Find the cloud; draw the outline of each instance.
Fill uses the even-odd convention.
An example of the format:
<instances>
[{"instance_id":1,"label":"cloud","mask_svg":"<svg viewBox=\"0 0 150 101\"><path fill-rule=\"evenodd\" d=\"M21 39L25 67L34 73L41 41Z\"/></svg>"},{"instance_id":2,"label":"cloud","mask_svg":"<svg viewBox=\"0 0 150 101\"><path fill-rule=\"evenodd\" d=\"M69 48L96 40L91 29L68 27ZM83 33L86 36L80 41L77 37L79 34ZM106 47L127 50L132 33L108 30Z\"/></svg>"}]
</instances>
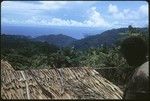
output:
<instances>
[{"instance_id":1,"label":"cloud","mask_svg":"<svg viewBox=\"0 0 150 101\"><path fill-rule=\"evenodd\" d=\"M109 4L108 10L110 14L111 12L113 14L118 12L118 7L115 5Z\"/></svg>"},{"instance_id":2,"label":"cloud","mask_svg":"<svg viewBox=\"0 0 150 101\"><path fill-rule=\"evenodd\" d=\"M110 4L108 7L108 11L114 19L125 20L138 20L142 18L143 17L147 17L148 15L148 5L144 4L146 5L142 5L136 10L127 9L119 10L117 6L115 5Z\"/></svg>"},{"instance_id":3,"label":"cloud","mask_svg":"<svg viewBox=\"0 0 150 101\"><path fill-rule=\"evenodd\" d=\"M50 20L46 20L48 21L47 25L51 25L62 26L84 26L83 23L73 20L64 20L60 18L53 18Z\"/></svg>"},{"instance_id":4,"label":"cloud","mask_svg":"<svg viewBox=\"0 0 150 101\"><path fill-rule=\"evenodd\" d=\"M7 13L19 14L20 15L26 16L31 15L38 14L42 12L48 11L52 11L53 12L55 10L62 9L60 8L66 7L64 6L68 4L68 2L66 1L32 1L32 4L31 1L22 1L24 2L18 1L3 1L1 4L1 11L4 13L2 13L3 15ZM18 6L15 6L16 5Z\"/></svg>"},{"instance_id":5,"label":"cloud","mask_svg":"<svg viewBox=\"0 0 150 101\"><path fill-rule=\"evenodd\" d=\"M87 2L83 1L85 2L81 1L4 1L1 3L1 7L3 11L6 11L7 10L11 12L11 11L15 12L16 11L22 13L22 11L29 12L33 12L34 14L34 11L47 10L53 11L54 10L58 10L62 8L67 8L69 5L69 8L71 4L71 6L73 5L77 5L75 6L80 5L80 6L82 5L86 6L86 5L91 5L97 2L91 1ZM17 5L18 6L13 6L13 5ZM87 4L85 5L83 4Z\"/></svg>"},{"instance_id":6,"label":"cloud","mask_svg":"<svg viewBox=\"0 0 150 101\"><path fill-rule=\"evenodd\" d=\"M52 9L58 9L64 7L64 5L65 5L70 2L64 1L39 1L41 4L41 9L49 9L47 10Z\"/></svg>"},{"instance_id":7,"label":"cloud","mask_svg":"<svg viewBox=\"0 0 150 101\"><path fill-rule=\"evenodd\" d=\"M144 24L148 24L148 4L140 4L140 6L135 5L136 9L135 11L133 8L134 7L130 7L123 9L116 5L108 3L104 4L108 6L108 8L103 8L104 5L101 6L101 2L97 3L95 3L99 1L86 1L88 2L82 1L22 1L3 1L1 4L1 11L2 11L1 15L1 19L2 23L0 24L8 24L29 25L43 25L50 26L48 25L63 26L69 26L88 27L92 27L109 28L119 26L128 26L129 24L140 25ZM18 6L13 6L13 5L17 5ZM108 12L105 11L108 10Z\"/></svg>"},{"instance_id":8,"label":"cloud","mask_svg":"<svg viewBox=\"0 0 150 101\"><path fill-rule=\"evenodd\" d=\"M73 26L88 27L108 27L109 26L108 22L106 22L99 12L96 10L96 7L92 7L88 10L87 11L87 16L88 16L86 20L79 22L80 21L70 20L65 20L58 18L54 18L48 22L49 25L53 25L66 26Z\"/></svg>"},{"instance_id":9,"label":"cloud","mask_svg":"<svg viewBox=\"0 0 150 101\"><path fill-rule=\"evenodd\" d=\"M3 24L4 23L8 23L10 24L12 23L17 24L32 25L48 25L63 26L71 26L86 27L107 27L109 26L108 22L106 22L99 12L96 9L96 7L92 7L88 10L87 11L87 17L88 15L87 19L86 19L83 21L78 21L70 19L65 20L60 18L52 17L54 18L43 18L39 16L31 16L30 18L23 20L19 21L21 20L15 19L2 19Z\"/></svg>"},{"instance_id":10,"label":"cloud","mask_svg":"<svg viewBox=\"0 0 150 101\"><path fill-rule=\"evenodd\" d=\"M2 19L2 23L13 24L14 24L18 25L16 24L21 25L19 24L24 25L31 25L36 26L34 25L39 26L43 26L41 25L48 26L52 25L55 26L86 26L81 22L80 22L73 20L64 20L60 18L55 18L47 19L43 19L40 17L32 17L29 19L27 19L19 21L16 19L8 19L4 18Z\"/></svg>"},{"instance_id":11,"label":"cloud","mask_svg":"<svg viewBox=\"0 0 150 101\"><path fill-rule=\"evenodd\" d=\"M109 26L108 22L106 22L102 16L96 9L96 7L92 7L92 9L91 7L89 11L88 9L88 16L89 16L88 20L85 20L84 23L85 24L89 26L98 27L108 27Z\"/></svg>"},{"instance_id":12,"label":"cloud","mask_svg":"<svg viewBox=\"0 0 150 101\"><path fill-rule=\"evenodd\" d=\"M148 16L148 5L144 4L146 5L141 5L139 8L139 12L145 15L146 16Z\"/></svg>"},{"instance_id":13,"label":"cloud","mask_svg":"<svg viewBox=\"0 0 150 101\"><path fill-rule=\"evenodd\" d=\"M2 8L7 9L11 10L9 9L17 10L18 7L20 10L24 10L22 9L27 10L37 9L35 8L40 9L47 10L45 9L52 10L50 9L54 10L52 9L58 9L62 7L68 3L70 2L64 1L32 1L32 4L31 1L23 1L25 2L17 1L3 1L1 5L2 5ZM18 5L16 6L11 6L13 5Z\"/></svg>"},{"instance_id":14,"label":"cloud","mask_svg":"<svg viewBox=\"0 0 150 101\"><path fill-rule=\"evenodd\" d=\"M137 27L139 26L143 26L148 25L148 5L145 4L138 7L137 10L135 10L127 8L121 10L116 6L118 5L114 5L110 4L108 7L109 17L113 17L111 18L115 20L111 22L110 25L112 28L115 27L127 27L128 25L132 25Z\"/></svg>"}]
</instances>

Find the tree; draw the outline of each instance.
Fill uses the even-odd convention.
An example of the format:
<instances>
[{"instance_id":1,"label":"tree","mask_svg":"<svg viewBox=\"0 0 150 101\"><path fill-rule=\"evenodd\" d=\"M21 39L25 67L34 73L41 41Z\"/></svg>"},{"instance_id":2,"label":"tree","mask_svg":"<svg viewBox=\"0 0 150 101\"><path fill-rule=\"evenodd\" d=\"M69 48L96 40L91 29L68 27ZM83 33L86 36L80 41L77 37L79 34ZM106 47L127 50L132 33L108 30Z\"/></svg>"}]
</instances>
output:
<instances>
[{"instance_id":1,"label":"tree","mask_svg":"<svg viewBox=\"0 0 150 101\"><path fill-rule=\"evenodd\" d=\"M134 30L134 29L130 24L128 27L128 34L131 35L133 34Z\"/></svg>"}]
</instances>

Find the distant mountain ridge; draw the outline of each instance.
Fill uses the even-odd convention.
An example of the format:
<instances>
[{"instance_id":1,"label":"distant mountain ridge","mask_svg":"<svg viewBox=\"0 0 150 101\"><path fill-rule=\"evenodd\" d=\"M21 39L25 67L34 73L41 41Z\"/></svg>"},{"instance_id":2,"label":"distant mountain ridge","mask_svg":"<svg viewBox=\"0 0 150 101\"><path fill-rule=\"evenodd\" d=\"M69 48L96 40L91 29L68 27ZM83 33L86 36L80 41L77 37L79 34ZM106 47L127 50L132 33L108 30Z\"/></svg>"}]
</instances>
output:
<instances>
[{"instance_id":1,"label":"distant mountain ridge","mask_svg":"<svg viewBox=\"0 0 150 101\"><path fill-rule=\"evenodd\" d=\"M54 34L38 36L39 37L33 38L28 36L28 37L21 35L11 35L17 38L22 38L26 37L26 39L29 39L35 41L46 42L51 45L51 44L55 45L59 47L74 47L76 49L80 49L82 50L87 49L91 47L96 48L96 47L100 47L101 45L112 46L121 38L125 36L126 35L122 33L126 33L128 30L128 28L119 28L115 29L107 30L101 33L94 35L90 35L84 38L79 40L80 39L76 39L66 35L60 34L54 35ZM136 28L136 30L143 32L148 31L148 28Z\"/></svg>"},{"instance_id":2,"label":"distant mountain ridge","mask_svg":"<svg viewBox=\"0 0 150 101\"><path fill-rule=\"evenodd\" d=\"M36 41L46 42L50 44L53 44L60 47L66 47L67 46L74 41L78 40L74 38L72 38L72 37L61 34L57 34L59 35L47 35L39 36L35 38L32 39Z\"/></svg>"},{"instance_id":3,"label":"distant mountain ridge","mask_svg":"<svg viewBox=\"0 0 150 101\"><path fill-rule=\"evenodd\" d=\"M79 49L87 49L91 47L98 47L102 45L103 44L110 46L114 44L116 41L117 40L123 36L124 35L118 34L120 33L124 33L129 30L127 29L129 28L118 28L120 29L115 29L107 30L99 34L93 35L91 35L79 40L72 38L72 37L61 34L55 35L45 35L39 36L35 38L33 38L33 40L38 41L44 42L48 42L49 44L53 44L60 47L66 47L66 46L70 47L74 46L74 48Z\"/></svg>"},{"instance_id":4,"label":"distant mountain ridge","mask_svg":"<svg viewBox=\"0 0 150 101\"><path fill-rule=\"evenodd\" d=\"M97 28L87 27L73 27L69 26L71 27L59 26L1 26L1 33L3 33L11 35L22 35L31 36L35 38L36 37L44 35L48 35L52 34L56 35L61 34L65 35L78 39L84 38L86 34L87 35L92 35L90 34L94 35L100 33L104 31L104 29Z\"/></svg>"},{"instance_id":5,"label":"distant mountain ridge","mask_svg":"<svg viewBox=\"0 0 150 101\"><path fill-rule=\"evenodd\" d=\"M106 44L104 45L108 45L110 46L114 44L116 40L122 36L123 35L121 35L117 33L124 32L127 30L123 28L121 29L117 29L116 31L116 29L104 31L103 33L87 37L83 39L79 40L76 41L71 44L70 46L74 46L74 48L79 49L84 49L82 50L90 48L91 47L95 48L97 47L101 47L99 46Z\"/></svg>"},{"instance_id":6,"label":"distant mountain ridge","mask_svg":"<svg viewBox=\"0 0 150 101\"><path fill-rule=\"evenodd\" d=\"M112 46L115 44L116 44L117 41L119 41L119 39L125 36L126 36L126 34L122 34L122 33L126 33L128 30L128 28L117 28L119 29L115 29L107 30L105 31L100 34L89 36L80 40L78 40L70 44L70 46L74 46L74 48L83 50L86 49L90 48L91 47L95 48L101 46L101 45ZM146 28L136 28L137 31L144 32L149 30Z\"/></svg>"}]
</instances>

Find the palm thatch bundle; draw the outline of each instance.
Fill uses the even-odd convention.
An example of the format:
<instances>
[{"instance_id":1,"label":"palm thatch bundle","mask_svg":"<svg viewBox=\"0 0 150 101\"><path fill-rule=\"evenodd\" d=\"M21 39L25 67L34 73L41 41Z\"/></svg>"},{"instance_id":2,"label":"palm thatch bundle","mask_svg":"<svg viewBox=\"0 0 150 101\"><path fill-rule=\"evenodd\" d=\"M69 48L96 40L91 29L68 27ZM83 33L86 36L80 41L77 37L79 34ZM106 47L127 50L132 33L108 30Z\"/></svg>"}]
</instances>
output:
<instances>
[{"instance_id":1,"label":"palm thatch bundle","mask_svg":"<svg viewBox=\"0 0 150 101\"><path fill-rule=\"evenodd\" d=\"M33 70L15 71L10 64L6 61L1 60L1 98L4 99L122 99L122 94L123 94L119 87L116 86L112 83L106 79L104 78L97 72L92 68L86 67L73 67L69 68L51 69L43 69Z\"/></svg>"}]
</instances>

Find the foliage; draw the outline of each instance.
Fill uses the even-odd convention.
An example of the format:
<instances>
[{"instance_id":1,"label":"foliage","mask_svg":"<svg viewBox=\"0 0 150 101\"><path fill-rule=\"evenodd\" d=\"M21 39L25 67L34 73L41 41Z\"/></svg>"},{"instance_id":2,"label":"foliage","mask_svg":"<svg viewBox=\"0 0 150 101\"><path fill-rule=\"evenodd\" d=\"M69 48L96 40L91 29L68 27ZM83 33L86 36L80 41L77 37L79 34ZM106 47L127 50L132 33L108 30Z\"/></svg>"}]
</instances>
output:
<instances>
[{"instance_id":1,"label":"foliage","mask_svg":"<svg viewBox=\"0 0 150 101\"><path fill-rule=\"evenodd\" d=\"M90 48L89 50L85 52L86 53L81 56L81 61L80 61L83 66L98 67L104 67L105 66L104 62L106 58L106 54L102 52L102 49L98 49Z\"/></svg>"},{"instance_id":2,"label":"foliage","mask_svg":"<svg viewBox=\"0 0 150 101\"><path fill-rule=\"evenodd\" d=\"M48 66L47 56L43 55L45 54L41 54L39 55L35 55L31 57L31 63L32 63L30 67L36 69L43 68L47 68Z\"/></svg>"},{"instance_id":3,"label":"foliage","mask_svg":"<svg viewBox=\"0 0 150 101\"><path fill-rule=\"evenodd\" d=\"M36 68L40 66L47 65L46 59L47 60L46 56L49 54L51 54L57 51L58 49L57 47L53 45L49 45L48 43L36 42L33 41L23 36L7 35L1 35L1 47L2 49L1 54L1 58L7 60L12 64L15 69L23 69Z\"/></svg>"},{"instance_id":4,"label":"foliage","mask_svg":"<svg viewBox=\"0 0 150 101\"><path fill-rule=\"evenodd\" d=\"M146 40L149 45L149 40L148 31L145 29L134 28L130 25L127 31L127 29L118 29L120 30L115 29L104 32L105 33L100 36L103 38L100 43L99 34L98 36L90 36L85 39L79 41L76 43L81 45L78 47L68 47L58 48L55 46L46 42L39 42L31 40L28 38L24 36L6 35L1 35L1 58L6 60L10 62L12 66L16 69L28 69L49 68L56 68L71 67L75 67L88 66L97 68L108 67L112 67L127 68L129 67L126 62L125 60L120 53L119 48L120 48L120 44L124 38L129 37L133 35L139 36ZM110 46L107 45L107 41L109 43L114 42L115 39L115 41L114 45L110 47ZM118 33L122 32L125 34L120 34ZM82 48L79 51L78 48ZM109 34L104 34L107 32ZM115 37L120 37L119 39ZM94 47L92 49L91 46L92 46ZM93 42L95 45L93 46ZM101 44L102 41L103 44ZM114 32L113 34L111 33ZM122 37L119 36L121 35ZM108 38L107 40L105 39Z\"/></svg>"},{"instance_id":5,"label":"foliage","mask_svg":"<svg viewBox=\"0 0 150 101\"><path fill-rule=\"evenodd\" d=\"M76 52L73 48L69 49L71 48L64 48L60 49L57 53L54 53L48 56L48 64L52 67L60 68L63 67L72 67L79 66L79 56L78 52Z\"/></svg>"},{"instance_id":6,"label":"foliage","mask_svg":"<svg viewBox=\"0 0 150 101\"><path fill-rule=\"evenodd\" d=\"M73 38L62 34L57 34L59 35L45 35L39 36L33 39L35 40L44 42L45 41L49 43L49 44L53 44L59 47L64 47L68 45L74 41L77 40Z\"/></svg>"},{"instance_id":7,"label":"foliage","mask_svg":"<svg viewBox=\"0 0 150 101\"><path fill-rule=\"evenodd\" d=\"M104 48L102 46L101 48L89 49L83 56L82 54L82 59L80 60L82 65L86 66L97 67L95 68L110 67L118 67L126 65L126 62L119 52L119 47L111 48L106 48L104 52Z\"/></svg>"},{"instance_id":8,"label":"foliage","mask_svg":"<svg viewBox=\"0 0 150 101\"><path fill-rule=\"evenodd\" d=\"M5 60L9 61L14 68L15 69L19 70L20 69L28 69L26 68L30 67L31 64L30 59L17 54L7 54L9 55L5 56L4 60Z\"/></svg>"}]
</instances>

